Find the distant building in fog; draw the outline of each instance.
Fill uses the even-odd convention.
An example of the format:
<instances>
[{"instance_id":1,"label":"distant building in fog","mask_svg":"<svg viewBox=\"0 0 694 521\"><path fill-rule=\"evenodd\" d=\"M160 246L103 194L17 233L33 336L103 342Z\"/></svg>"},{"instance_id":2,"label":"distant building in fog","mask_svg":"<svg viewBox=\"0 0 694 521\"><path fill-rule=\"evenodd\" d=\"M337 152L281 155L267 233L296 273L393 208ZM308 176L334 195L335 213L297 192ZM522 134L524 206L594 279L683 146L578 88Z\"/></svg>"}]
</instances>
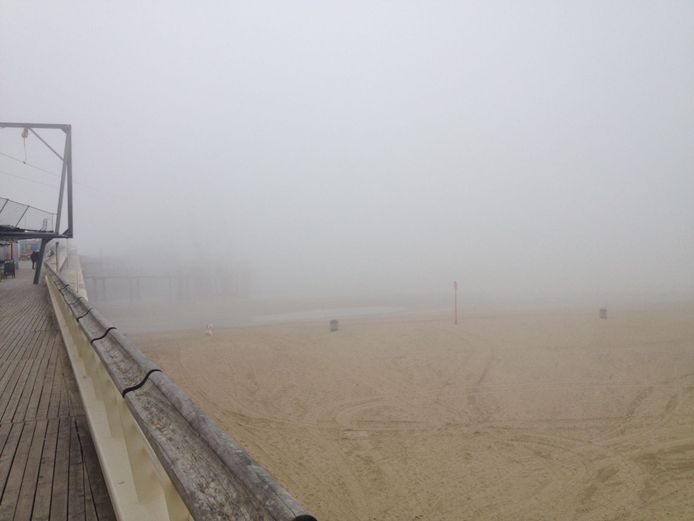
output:
<instances>
[{"instance_id":1,"label":"distant building in fog","mask_svg":"<svg viewBox=\"0 0 694 521\"><path fill-rule=\"evenodd\" d=\"M187 299L196 300L218 299L243 300L250 298L251 292L251 279L249 267L242 263L226 263L220 262L200 263L182 263L174 265L175 259L170 263L142 265L128 259L107 261L83 256L81 261L88 293L93 300L164 301Z\"/></svg>"}]
</instances>

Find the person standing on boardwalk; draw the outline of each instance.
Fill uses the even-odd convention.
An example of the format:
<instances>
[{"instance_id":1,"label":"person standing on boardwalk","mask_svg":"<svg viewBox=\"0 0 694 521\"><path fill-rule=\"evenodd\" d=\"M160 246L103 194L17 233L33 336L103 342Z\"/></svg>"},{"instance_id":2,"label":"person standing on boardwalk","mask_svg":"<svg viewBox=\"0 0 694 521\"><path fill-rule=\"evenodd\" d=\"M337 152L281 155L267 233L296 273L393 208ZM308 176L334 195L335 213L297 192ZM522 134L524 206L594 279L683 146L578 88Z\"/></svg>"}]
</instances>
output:
<instances>
[{"instance_id":1,"label":"person standing on boardwalk","mask_svg":"<svg viewBox=\"0 0 694 521\"><path fill-rule=\"evenodd\" d=\"M38 251L32 251L30 257L32 264L32 269L35 269L35 265L39 255Z\"/></svg>"}]
</instances>

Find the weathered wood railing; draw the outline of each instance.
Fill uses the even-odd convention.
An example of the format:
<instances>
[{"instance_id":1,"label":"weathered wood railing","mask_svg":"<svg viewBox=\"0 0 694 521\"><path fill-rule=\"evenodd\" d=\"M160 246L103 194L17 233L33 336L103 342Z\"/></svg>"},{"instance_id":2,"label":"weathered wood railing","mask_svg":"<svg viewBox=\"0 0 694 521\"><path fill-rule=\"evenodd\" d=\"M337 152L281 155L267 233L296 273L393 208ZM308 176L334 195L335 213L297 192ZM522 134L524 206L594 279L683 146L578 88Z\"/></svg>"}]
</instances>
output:
<instances>
[{"instance_id":1,"label":"weathered wood railing","mask_svg":"<svg viewBox=\"0 0 694 521\"><path fill-rule=\"evenodd\" d=\"M215 520L316 521L305 510L214 423L183 391L82 297L50 266L46 265L46 278L55 312L78 383L101 464L117 516L121 520Z\"/></svg>"}]
</instances>

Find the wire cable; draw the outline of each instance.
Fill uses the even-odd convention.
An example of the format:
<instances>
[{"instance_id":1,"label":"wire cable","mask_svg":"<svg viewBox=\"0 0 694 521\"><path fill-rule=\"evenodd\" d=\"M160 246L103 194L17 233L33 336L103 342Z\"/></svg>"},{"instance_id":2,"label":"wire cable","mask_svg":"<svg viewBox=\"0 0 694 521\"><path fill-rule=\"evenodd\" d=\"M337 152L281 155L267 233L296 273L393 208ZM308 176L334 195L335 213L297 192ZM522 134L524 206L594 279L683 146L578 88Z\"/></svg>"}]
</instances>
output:
<instances>
[{"instance_id":1,"label":"wire cable","mask_svg":"<svg viewBox=\"0 0 694 521\"><path fill-rule=\"evenodd\" d=\"M10 155L0 151L0 155L1 155L17 162L24 165L35 169L50 175L60 176L60 174L56 172L52 172L36 165L23 161L16 157Z\"/></svg>"},{"instance_id":2,"label":"wire cable","mask_svg":"<svg viewBox=\"0 0 694 521\"><path fill-rule=\"evenodd\" d=\"M53 188L60 188L58 187L60 186L51 184L36 180L31 179L14 174L1 170L0 169L0 174L6 175L12 177L26 181L34 183L39 184Z\"/></svg>"}]
</instances>

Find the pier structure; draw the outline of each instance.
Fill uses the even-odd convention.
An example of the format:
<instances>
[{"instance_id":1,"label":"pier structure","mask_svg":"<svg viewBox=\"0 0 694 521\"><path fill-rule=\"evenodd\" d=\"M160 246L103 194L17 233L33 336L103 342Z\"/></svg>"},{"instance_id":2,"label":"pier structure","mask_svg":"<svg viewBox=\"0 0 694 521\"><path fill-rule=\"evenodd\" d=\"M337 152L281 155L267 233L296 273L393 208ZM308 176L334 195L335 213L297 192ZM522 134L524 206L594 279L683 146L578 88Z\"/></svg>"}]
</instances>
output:
<instances>
[{"instance_id":1,"label":"pier structure","mask_svg":"<svg viewBox=\"0 0 694 521\"><path fill-rule=\"evenodd\" d=\"M61 161L62 171L56 213L37 222L24 219L31 206L0 197L1 211L11 202L16 211L0 213L0 240L14 242L25 239L41 239L41 245L35 269L13 257L9 261L13 278L0 281L0 521L110 521L315 521L314 517L260 467L159 368L89 301L78 255L68 250L67 240L73 237L71 125L0 122L0 129L21 130L22 140L32 135ZM65 144L59 152L41 135L45 130L62 132ZM60 225L64 213L66 228Z\"/></svg>"},{"instance_id":2,"label":"pier structure","mask_svg":"<svg viewBox=\"0 0 694 521\"><path fill-rule=\"evenodd\" d=\"M260 467L159 368L136 348L87 298L78 258L72 253L57 264L54 257L44 264L45 277L38 286L31 284L32 270L27 262L19 268L17 278L0 281L0 520L174 520L315 521L314 517Z\"/></svg>"},{"instance_id":3,"label":"pier structure","mask_svg":"<svg viewBox=\"0 0 694 521\"><path fill-rule=\"evenodd\" d=\"M46 284L33 285L30 263L24 263L13 278L0 281L0 520L112 520L116 519L91 435L78 387L51 305Z\"/></svg>"}]
</instances>

